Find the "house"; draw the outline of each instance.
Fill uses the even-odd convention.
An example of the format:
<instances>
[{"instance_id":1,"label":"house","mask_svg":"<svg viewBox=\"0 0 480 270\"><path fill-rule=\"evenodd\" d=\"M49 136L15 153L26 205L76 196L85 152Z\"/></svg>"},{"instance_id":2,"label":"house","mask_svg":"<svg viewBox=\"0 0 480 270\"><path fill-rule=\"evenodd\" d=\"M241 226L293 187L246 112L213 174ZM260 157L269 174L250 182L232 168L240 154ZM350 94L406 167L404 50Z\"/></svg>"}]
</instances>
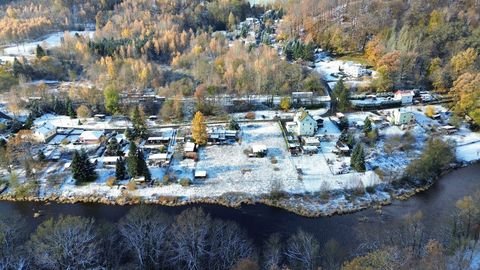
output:
<instances>
[{"instance_id":1,"label":"house","mask_svg":"<svg viewBox=\"0 0 480 270\"><path fill-rule=\"evenodd\" d=\"M415 94L413 90L400 90L396 91L394 96L394 100L400 100L402 105L408 104L412 104L413 102L413 98Z\"/></svg>"},{"instance_id":2,"label":"house","mask_svg":"<svg viewBox=\"0 0 480 270\"><path fill-rule=\"evenodd\" d=\"M394 110L391 116L390 122L395 125L402 125L411 124L415 121L415 117L413 113L404 109L397 109L395 110Z\"/></svg>"},{"instance_id":3,"label":"house","mask_svg":"<svg viewBox=\"0 0 480 270\"><path fill-rule=\"evenodd\" d=\"M106 117L106 115L104 114L95 114L94 116L94 120L97 121L105 121Z\"/></svg>"},{"instance_id":4,"label":"house","mask_svg":"<svg viewBox=\"0 0 480 270\"><path fill-rule=\"evenodd\" d=\"M194 178L199 179L203 179L207 177L207 171L203 170L195 170L194 174Z\"/></svg>"},{"instance_id":5,"label":"house","mask_svg":"<svg viewBox=\"0 0 480 270\"><path fill-rule=\"evenodd\" d=\"M150 166L161 166L168 165L169 163L168 153L159 153L157 154L152 154L148 157L147 162Z\"/></svg>"},{"instance_id":6,"label":"house","mask_svg":"<svg viewBox=\"0 0 480 270\"><path fill-rule=\"evenodd\" d=\"M42 125L34 128L33 133L33 138L37 141L43 143L45 143L56 135L57 132L56 127L51 124L47 122L46 122Z\"/></svg>"},{"instance_id":7,"label":"house","mask_svg":"<svg viewBox=\"0 0 480 270\"><path fill-rule=\"evenodd\" d=\"M318 127L317 123L315 120L305 109L301 108L295 115L294 117L294 121L296 125L294 134L295 133L299 136L311 136L315 135L316 132Z\"/></svg>"},{"instance_id":8,"label":"house","mask_svg":"<svg viewBox=\"0 0 480 270\"><path fill-rule=\"evenodd\" d=\"M100 143L101 138L104 136L104 131L85 131L79 135L79 142L83 144L96 144Z\"/></svg>"},{"instance_id":9,"label":"house","mask_svg":"<svg viewBox=\"0 0 480 270\"><path fill-rule=\"evenodd\" d=\"M121 158L118 156L106 156L102 158L102 162L104 167L115 167L118 159Z\"/></svg>"},{"instance_id":10,"label":"house","mask_svg":"<svg viewBox=\"0 0 480 270\"><path fill-rule=\"evenodd\" d=\"M267 154L267 149L266 145L260 144L254 144L250 147L252 148L252 153L248 156L253 157L265 157Z\"/></svg>"},{"instance_id":11,"label":"house","mask_svg":"<svg viewBox=\"0 0 480 270\"><path fill-rule=\"evenodd\" d=\"M337 140L336 146L337 150L342 154L347 155L349 154L350 150L349 146L344 143L343 142L339 140L338 142Z\"/></svg>"},{"instance_id":12,"label":"house","mask_svg":"<svg viewBox=\"0 0 480 270\"><path fill-rule=\"evenodd\" d=\"M320 146L320 142L318 138L314 137L302 137L303 144L306 146L311 146L318 147Z\"/></svg>"}]
</instances>

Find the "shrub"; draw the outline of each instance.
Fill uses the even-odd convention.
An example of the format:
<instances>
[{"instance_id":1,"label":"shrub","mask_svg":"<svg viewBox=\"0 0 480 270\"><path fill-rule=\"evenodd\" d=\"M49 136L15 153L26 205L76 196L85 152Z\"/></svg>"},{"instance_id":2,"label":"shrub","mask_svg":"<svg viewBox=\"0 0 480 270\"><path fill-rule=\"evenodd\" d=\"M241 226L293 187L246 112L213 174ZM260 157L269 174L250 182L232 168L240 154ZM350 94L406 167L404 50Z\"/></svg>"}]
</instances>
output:
<instances>
[{"instance_id":1,"label":"shrub","mask_svg":"<svg viewBox=\"0 0 480 270\"><path fill-rule=\"evenodd\" d=\"M254 120L256 116L255 112L248 112L245 114L245 118L250 120Z\"/></svg>"},{"instance_id":2,"label":"shrub","mask_svg":"<svg viewBox=\"0 0 480 270\"><path fill-rule=\"evenodd\" d=\"M191 185L192 183L190 179L188 178L182 178L179 182L181 186L186 187Z\"/></svg>"},{"instance_id":3,"label":"shrub","mask_svg":"<svg viewBox=\"0 0 480 270\"><path fill-rule=\"evenodd\" d=\"M367 188L366 186L366 191L371 194L375 193L375 188L372 186L368 186Z\"/></svg>"},{"instance_id":4,"label":"shrub","mask_svg":"<svg viewBox=\"0 0 480 270\"><path fill-rule=\"evenodd\" d=\"M127 185L127 190L132 191L136 190L136 182L134 181L130 181Z\"/></svg>"},{"instance_id":5,"label":"shrub","mask_svg":"<svg viewBox=\"0 0 480 270\"><path fill-rule=\"evenodd\" d=\"M113 177L110 177L107 179L106 184L107 186L112 187L115 185L116 179L116 178L112 176Z\"/></svg>"},{"instance_id":6,"label":"shrub","mask_svg":"<svg viewBox=\"0 0 480 270\"><path fill-rule=\"evenodd\" d=\"M276 159L277 158L272 156L271 159L271 163L273 164L277 164L278 162L278 160Z\"/></svg>"}]
</instances>

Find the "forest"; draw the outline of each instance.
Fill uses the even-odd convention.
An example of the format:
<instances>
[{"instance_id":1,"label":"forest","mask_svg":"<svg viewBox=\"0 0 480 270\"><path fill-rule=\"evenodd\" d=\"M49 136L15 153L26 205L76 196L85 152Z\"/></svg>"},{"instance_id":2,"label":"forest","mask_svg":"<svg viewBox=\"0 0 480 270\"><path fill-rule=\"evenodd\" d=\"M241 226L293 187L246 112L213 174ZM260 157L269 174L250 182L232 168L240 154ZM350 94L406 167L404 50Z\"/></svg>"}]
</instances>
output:
<instances>
[{"instance_id":1,"label":"forest","mask_svg":"<svg viewBox=\"0 0 480 270\"><path fill-rule=\"evenodd\" d=\"M257 94L282 95L297 91L312 91L322 93L326 90L317 75L293 60L313 60L313 48L321 48L340 56L353 57L375 68L378 74L369 88L359 90L384 92L405 88L418 88L435 91L451 96L454 101L451 106L458 115L471 117L476 123L480 122L479 94L480 6L477 1L413 1L391 0L349 1L280 0L268 7L251 6L245 0L175 1L137 1L91 0L79 1L44 0L4 3L0 16L0 36L4 41L16 42L32 39L51 31L80 29L89 26L95 26L94 39L66 35L61 47L49 50L32 60L18 59L10 66L2 67L0 79L4 92L12 89L12 95L20 97L27 87L22 82L36 79L85 80L92 81L97 90L109 88L121 93L153 89L159 94L177 99L196 96L199 109L210 115L215 110L204 104L205 97L213 97L220 94L247 95ZM249 17L260 18L261 44L249 44L236 40L247 34L243 28L235 31L237 24ZM286 60L270 45L269 33L276 33L276 40L285 51ZM178 116L171 105L164 110L163 119ZM71 94L71 98L88 104L88 98ZM225 34L226 29L238 36Z\"/></svg>"},{"instance_id":2,"label":"forest","mask_svg":"<svg viewBox=\"0 0 480 270\"><path fill-rule=\"evenodd\" d=\"M366 269L468 269L474 258L472 251L479 243L477 225L480 221L480 191L457 201L453 212L443 225L427 229L423 224L423 214L419 212L408 214L400 220L387 226L379 224L360 223L352 229L362 244L357 247L348 247L355 252L347 252L347 248L332 238L322 245L311 233L301 230L288 236L276 233L254 242L240 226L234 222L213 218L201 208L196 207L185 210L174 217L147 205L133 207L117 224L78 216L61 216L45 220L32 233L30 228L20 216L0 217L0 269L211 269L253 270L258 269L341 269L345 270Z\"/></svg>"}]
</instances>

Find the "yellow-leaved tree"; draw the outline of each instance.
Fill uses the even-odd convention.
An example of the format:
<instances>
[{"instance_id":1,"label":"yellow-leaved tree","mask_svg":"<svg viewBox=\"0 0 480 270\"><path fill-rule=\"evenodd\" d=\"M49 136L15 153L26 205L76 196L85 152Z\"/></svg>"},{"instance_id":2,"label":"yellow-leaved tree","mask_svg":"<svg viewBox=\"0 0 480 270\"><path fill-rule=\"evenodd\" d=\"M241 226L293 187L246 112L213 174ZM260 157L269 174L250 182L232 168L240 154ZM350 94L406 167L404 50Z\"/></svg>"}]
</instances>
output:
<instances>
[{"instance_id":1,"label":"yellow-leaved tree","mask_svg":"<svg viewBox=\"0 0 480 270\"><path fill-rule=\"evenodd\" d=\"M205 145L207 142L207 133L205 121L204 116L200 111L197 111L193 119L192 124L192 136L196 144L201 145Z\"/></svg>"},{"instance_id":2,"label":"yellow-leaved tree","mask_svg":"<svg viewBox=\"0 0 480 270\"><path fill-rule=\"evenodd\" d=\"M468 73L463 74L455 81L453 86L450 91L451 96L454 98L454 110L458 115L462 116L467 115L473 119L476 124L480 124L480 73Z\"/></svg>"}]
</instances>

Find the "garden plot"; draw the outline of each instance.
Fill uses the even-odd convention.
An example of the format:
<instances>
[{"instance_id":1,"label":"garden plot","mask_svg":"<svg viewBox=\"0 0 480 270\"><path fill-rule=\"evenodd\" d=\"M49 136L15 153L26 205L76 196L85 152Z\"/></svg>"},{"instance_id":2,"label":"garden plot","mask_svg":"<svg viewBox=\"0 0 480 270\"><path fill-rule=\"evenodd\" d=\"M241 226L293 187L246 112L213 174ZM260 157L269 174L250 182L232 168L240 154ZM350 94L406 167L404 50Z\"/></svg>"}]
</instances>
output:
<instances>
[{"instance_id":1,"label":"garden plot","mask_svg":"<svg viewBox=\"0 0 480 270\"><path fill-rule=\"evenodd\" d=\"M201 150L200 155L200 159L197 165L197 170L206 170L208 174L208 178L203 184L214 192L224 193L227 192L246 192L252 194L270 193L273 182L286 191L291 192L295 192L302 191L302 186L298 178L296 170L285 148L285 143L278 123L263 123L261 124L252 124L242 125L241 137L241 141L232 145L220 146L211 146ZM268 155L263 158L249 158L244 152L250 148L254 144L262 144L267 146Z\"/></svg>"}]
</instances>

